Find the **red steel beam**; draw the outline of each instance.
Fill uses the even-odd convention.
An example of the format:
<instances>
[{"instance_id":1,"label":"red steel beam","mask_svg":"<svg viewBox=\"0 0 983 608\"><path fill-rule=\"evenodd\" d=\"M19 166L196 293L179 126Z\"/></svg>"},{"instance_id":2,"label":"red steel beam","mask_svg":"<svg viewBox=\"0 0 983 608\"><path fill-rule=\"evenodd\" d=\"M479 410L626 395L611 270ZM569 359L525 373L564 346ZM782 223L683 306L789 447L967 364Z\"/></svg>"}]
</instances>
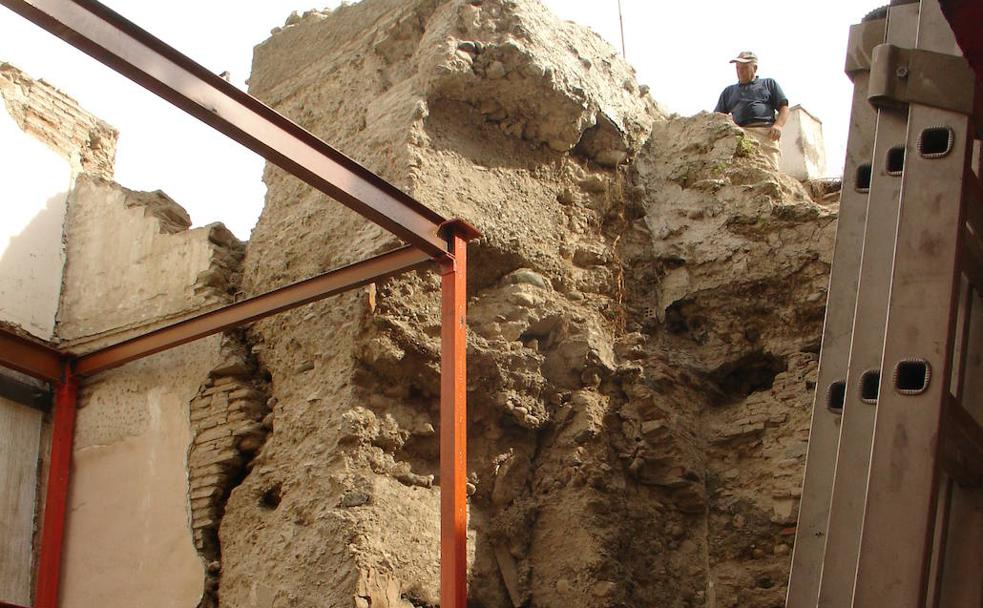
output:
<instances>
[{"instance_id":1,"label":"red steel beam","mask_svg":"<svg viewBox=\"0 0 983 608\"><path fill-rule=\"evenodd\" d=\"M432 261L429 255L411 246L407 246L366 260L361 261L273 291L190 318L134 338L79 357L75 369L78 375L87 376L235 327L363 285L424 266Z\"/></svg>"},{"instance_id":2,"label":"red steel beam","mask_svg":"<svg viewBox=\"0 0 983 608\"><path fill-rule=\"evenodd\" d=\"M442 287L441 340L440 443L440 534L441 608L467 608L467 501L466 488L467 464L466 325L466 297L467 241L476 237L478 233L464 222L456 221L449 224L451 254L441 262Z\"/></svg>"},{"instance_id":3,"label":"red steel beam","mask_svg":"<svg viewBox=\"0 0 983 608\"><path fill-rule=\"evenodd\" d=\"M328 145L306 130L190 59L107 7L92 0L0 0L1 4L50 32L233 139L435 258L447 254L446 242L437 235L444 218Z\"/></svg>"},{"instance_id":4,"label":"red steel beam","mask_svg":"<svg viewBox=\"0 0 983 608\"><path fill-rule=\"evenodd\" d=\"M62 371L63 353L41 343L24 338L0 326L0 365L45 381L60 381Z\"/></svg>"},{"instance_id":5,"label":"red steel beam","mask_svg":"<svg viewBox=\"0 0 983 608\"><path fill-rule=\"evenodd\" d=\"M49 469L38 562L34 608L57 608L58 598L70 471L72 456L77 399L78 377L73 373L70 363L65 363L62 379L56 389Z\"/></svg>"}]
</instances>

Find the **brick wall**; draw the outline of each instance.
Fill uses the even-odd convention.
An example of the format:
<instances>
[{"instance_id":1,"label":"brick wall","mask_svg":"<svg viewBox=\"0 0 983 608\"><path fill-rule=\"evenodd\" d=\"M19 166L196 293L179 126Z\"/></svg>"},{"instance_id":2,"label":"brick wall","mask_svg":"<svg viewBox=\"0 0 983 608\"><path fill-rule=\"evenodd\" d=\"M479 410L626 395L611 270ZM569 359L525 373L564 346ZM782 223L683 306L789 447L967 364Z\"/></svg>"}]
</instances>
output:
<instances>
[{"instance_id":1,"label":"brick wall","mask_svg":"<svg viewBox=\"0 0 983 608\"><path fill-rule=\"evenodd\" d=\"M42 80L32 79L15 67L6 63L0 63L0 95L11 115L25 132L34 136L70 160L76 173L87 173L108 179L113 177L118 132L113 127L84 110L69 96Z\"/></svg>"},{"instance_id":2,"label":"brick wall","mask_svg":"<svg viewBox=\"0 0 983 608\"><path fill-rule=\"evenodd\" d=\"M190 414L193 437L188 463L192 525L195 545L208 567L205 594L200 605L204 608L217 605L216 591L221 570L218 529L229 492L243 477L250 461L262 446L271 427L271 419L266 387L253 375L253 368L242 354L213 372L191 403ZM236 343L237 336L231 335L224 339L225 348Z\"/></svg>"}]
</instances>

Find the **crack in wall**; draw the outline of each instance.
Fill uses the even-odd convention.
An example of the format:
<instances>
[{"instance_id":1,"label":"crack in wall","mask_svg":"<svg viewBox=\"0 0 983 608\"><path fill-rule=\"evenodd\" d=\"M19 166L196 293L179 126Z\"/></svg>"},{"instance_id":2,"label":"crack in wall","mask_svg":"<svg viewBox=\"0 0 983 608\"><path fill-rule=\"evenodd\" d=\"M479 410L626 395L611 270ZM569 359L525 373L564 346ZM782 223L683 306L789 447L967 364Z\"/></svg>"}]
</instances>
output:
<instances>
[{"instance_id":1,"label":"crack in wall","mask_svg":"<svg viewBox=\"0 0 983 608\"><path fill-rule=\"evenodd\" d=\"M219 605L219 591L221 576L221 545L218 532L230 492L241 483L272 428L272 418L268 384L250 355L244 332L232 330L223 337L222 351L226 358L221 366L211 371L208 378L190 404L190 419L194 435L188 456L189 496L194 543L206 567L205 589L198 608L212 608Z\"/></svg>"}]
</instances>

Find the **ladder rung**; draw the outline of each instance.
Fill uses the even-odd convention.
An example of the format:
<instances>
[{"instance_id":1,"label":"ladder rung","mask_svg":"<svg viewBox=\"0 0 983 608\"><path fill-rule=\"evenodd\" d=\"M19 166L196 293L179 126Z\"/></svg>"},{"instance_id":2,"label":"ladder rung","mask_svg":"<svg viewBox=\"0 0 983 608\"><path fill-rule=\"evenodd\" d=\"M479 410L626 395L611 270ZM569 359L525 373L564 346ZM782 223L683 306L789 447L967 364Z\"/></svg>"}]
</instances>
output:
<instances>
[{"instance_id":1,"label":"ladder rung","mask_svg":"<svg viewBox=\"0 0 983 608\"><path fill-rule=\"evenodd\" d=\"M979 487L983 485L983 428L973 416L950 396L944 408L940 435L942 458L942 465L946 473L963 486Z\"/></svg>"}]
</instances>

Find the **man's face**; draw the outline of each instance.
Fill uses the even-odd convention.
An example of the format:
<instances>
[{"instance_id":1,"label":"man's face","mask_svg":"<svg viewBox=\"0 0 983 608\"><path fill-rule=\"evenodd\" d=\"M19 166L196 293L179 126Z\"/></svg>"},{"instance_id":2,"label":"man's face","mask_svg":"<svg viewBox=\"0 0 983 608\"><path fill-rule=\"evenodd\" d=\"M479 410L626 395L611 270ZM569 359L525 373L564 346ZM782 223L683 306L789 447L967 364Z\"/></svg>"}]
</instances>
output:
<instances>
[{"instance_id":1,"label":"man's face","mask_svg":"<svg viewBox=\"0 0 983 608\"><path fill-rule=\"evenodd\" d=\"M735 63L737 76L740 83L745 84L752 81L755 75L757 69L757 65L753 63Z\"/></svg>"}]
</instances>

